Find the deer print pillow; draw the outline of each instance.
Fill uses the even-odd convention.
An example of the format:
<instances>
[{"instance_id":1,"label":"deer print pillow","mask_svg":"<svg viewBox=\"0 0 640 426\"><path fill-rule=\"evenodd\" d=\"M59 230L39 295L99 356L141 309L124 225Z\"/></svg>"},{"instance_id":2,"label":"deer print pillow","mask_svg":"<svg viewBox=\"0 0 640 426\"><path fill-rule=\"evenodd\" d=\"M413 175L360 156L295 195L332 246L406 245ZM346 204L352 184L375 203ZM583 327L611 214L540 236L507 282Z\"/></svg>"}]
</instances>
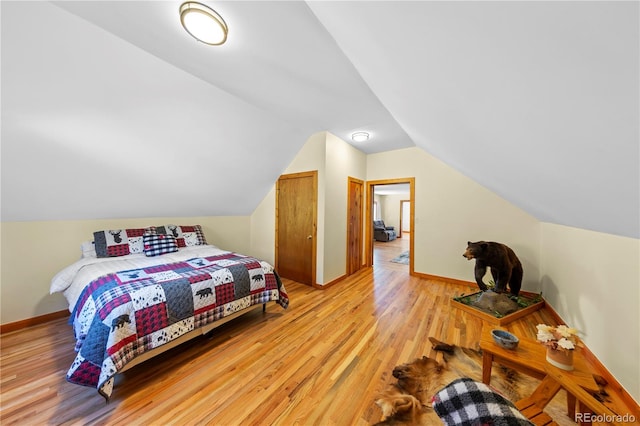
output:
<instances>
[{"instance_id":1,"label":"deer print pillow","mask_svg":"<svg viewBox=\"0 0 640 426\"><path fill-rule=\"evenodd\" d=\"M143 234L156 234L155 226L146 228L106 230L94 232L94 244L97 257L115 257L144 252Z\"/></svg>"},{"instance_id":2,"label":"deer print pillow","mask_svg":"<svg viewBox=\"0 0 640 426\"><path fill-rule=\"evenodd\" d=\"M175 225L165 225L156 227L157 234L165 234L175 236L179 248L207 244L204 234L200 225L187 226L183 225L179 226Z\"/></svg>"}]
</instances>

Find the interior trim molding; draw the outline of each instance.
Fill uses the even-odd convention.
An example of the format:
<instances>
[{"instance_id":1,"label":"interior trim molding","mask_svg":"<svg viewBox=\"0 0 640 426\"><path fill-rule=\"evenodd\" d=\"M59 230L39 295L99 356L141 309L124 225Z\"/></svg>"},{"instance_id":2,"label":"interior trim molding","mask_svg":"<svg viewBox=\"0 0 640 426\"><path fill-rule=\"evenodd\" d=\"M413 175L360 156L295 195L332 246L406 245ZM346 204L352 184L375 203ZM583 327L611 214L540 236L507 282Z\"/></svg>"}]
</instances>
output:
<instances>
[{"instance_id":1,"label":"interior trim molding","mask_svg":"<svg viewBox=\"0 0 640 426\"><path fill-rule=\"evenodd\" d=\"M413 271L410 275L429 280L443 281L449 283L469 287L477 289L477 284L474 282L456 279L435 275L418 272Z\"/></svg>"},{"instance_id":2,"label":"interior trim molding","mask_svg":"<svg viewBox=\"0 0 640 426\"><path fill-rule=\"evenodd\" d=\"M331 281L330 281L323 285L315 283L313 286L315 288L324 290L342 281L347 278L346 274L343 275L338 277Z\"/></svg>"},{"instance_id":3,"label":"interior trim molding","mask_svg":"<svg viewBox=\"0 0 640 426\"><path fill-rule=\"evenodd\" d=\"M43 324L50 321L62 318L68 317L70 314L68 310L63 310L43 315L14 322L3 324L0 325L0 334L2 334L20 330L29 327L38 325Z\"/></svg>"}]
</instances>

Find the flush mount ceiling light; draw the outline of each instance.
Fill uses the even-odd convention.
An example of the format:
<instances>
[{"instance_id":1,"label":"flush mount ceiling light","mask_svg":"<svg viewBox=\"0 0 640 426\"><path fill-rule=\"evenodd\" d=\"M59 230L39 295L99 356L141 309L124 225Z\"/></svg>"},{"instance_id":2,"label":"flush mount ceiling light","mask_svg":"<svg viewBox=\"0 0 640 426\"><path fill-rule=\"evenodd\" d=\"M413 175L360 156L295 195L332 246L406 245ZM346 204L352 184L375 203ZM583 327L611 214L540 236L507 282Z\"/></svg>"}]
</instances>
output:
<instances>
[{"instance_id":1,"label":"flush mount ceiling light","mask_svg":"<svg viewBox=\"0 0 640 426\"><path fill-rule=\"evenodd\" d=\"M363 142L368 140L370 135L366 132L356 132L352 134L352 140L358 142Z\"/></svg>"},{"instance_id":2,"label":"flush mount ceiling light","mask_svg":"<svg viewBox=\"0 0 640 426\"><path fill-rule=\"evenodd\" d=\"M212 9L205 5L197 2L184 2L179 9L181 22L186 31L197 40L208 45L221 45L227 40L228 28L226 23L220 15Z\"/></svg>"}]
</instances>

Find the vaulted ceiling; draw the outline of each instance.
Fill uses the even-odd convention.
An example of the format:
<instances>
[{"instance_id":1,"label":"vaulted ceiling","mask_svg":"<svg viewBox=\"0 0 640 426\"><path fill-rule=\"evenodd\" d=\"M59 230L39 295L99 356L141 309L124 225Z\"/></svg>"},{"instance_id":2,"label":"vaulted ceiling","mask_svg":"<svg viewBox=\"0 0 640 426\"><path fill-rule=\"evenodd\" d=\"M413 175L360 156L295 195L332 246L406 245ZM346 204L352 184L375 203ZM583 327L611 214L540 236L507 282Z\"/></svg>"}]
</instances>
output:
<instances>
[{"instance_id":1,"label":"vaulted ceiling","mask_svg":"<svg viewBox=\"0 0 640 426\"><path fill-rule=\"evenodd\" d=\"M327 130L369 154L416 145L543 221L636 238L640 238L639 2L568 2L308 1L205 1L225 18L230 28L228 43L215 48L195 42L180 26L177 13L180 1L109 1L1 2L2 25L2 221L250 214L311 134ZM351 142L349 134L362 129L372 134L368 143Z\"/></svg>"}]
</instances>

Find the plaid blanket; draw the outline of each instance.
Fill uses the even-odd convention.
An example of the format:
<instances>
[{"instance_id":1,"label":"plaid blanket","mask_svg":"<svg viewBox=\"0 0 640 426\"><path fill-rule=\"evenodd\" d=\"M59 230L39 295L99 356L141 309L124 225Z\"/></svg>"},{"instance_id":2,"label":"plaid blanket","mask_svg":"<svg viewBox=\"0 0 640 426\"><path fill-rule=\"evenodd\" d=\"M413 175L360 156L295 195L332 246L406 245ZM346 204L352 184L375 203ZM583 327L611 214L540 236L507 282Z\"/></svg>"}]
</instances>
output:
<instances>
[{"instance_id":1,"label":"plaid blanket","mask_svg":"<svg viewBox=\"0 0 640 426\"><path fill-rule=\"evenodd\" d=\"M434 396L433 401L433 408L445 425L450 426L462 425L469 426L482 426L486 425L503 426L528 426L533 424L522 415L512 403L486 385L467 378L461 378L453 381Z\"/></svg>"},{"instance_id":2,"label":"plaid blanket","mask_svg":"<svg viewBox=\"0 0 640 426\"><path fill-rule=\"evenodd\" d=\"M108 400L113 391L114 377L127 363L139 355L169 342L193 330L254 305L274 301L286 309L289 301L286 291L278 276L269 264L250 257L234 253L226 253L221 255L196 258L185 261L111 273L94 280L85 287L75 307L70 320L74 327L77 355L67 374L67 380L72 383L94 387Z\"/></svg>"}]
</instances>

